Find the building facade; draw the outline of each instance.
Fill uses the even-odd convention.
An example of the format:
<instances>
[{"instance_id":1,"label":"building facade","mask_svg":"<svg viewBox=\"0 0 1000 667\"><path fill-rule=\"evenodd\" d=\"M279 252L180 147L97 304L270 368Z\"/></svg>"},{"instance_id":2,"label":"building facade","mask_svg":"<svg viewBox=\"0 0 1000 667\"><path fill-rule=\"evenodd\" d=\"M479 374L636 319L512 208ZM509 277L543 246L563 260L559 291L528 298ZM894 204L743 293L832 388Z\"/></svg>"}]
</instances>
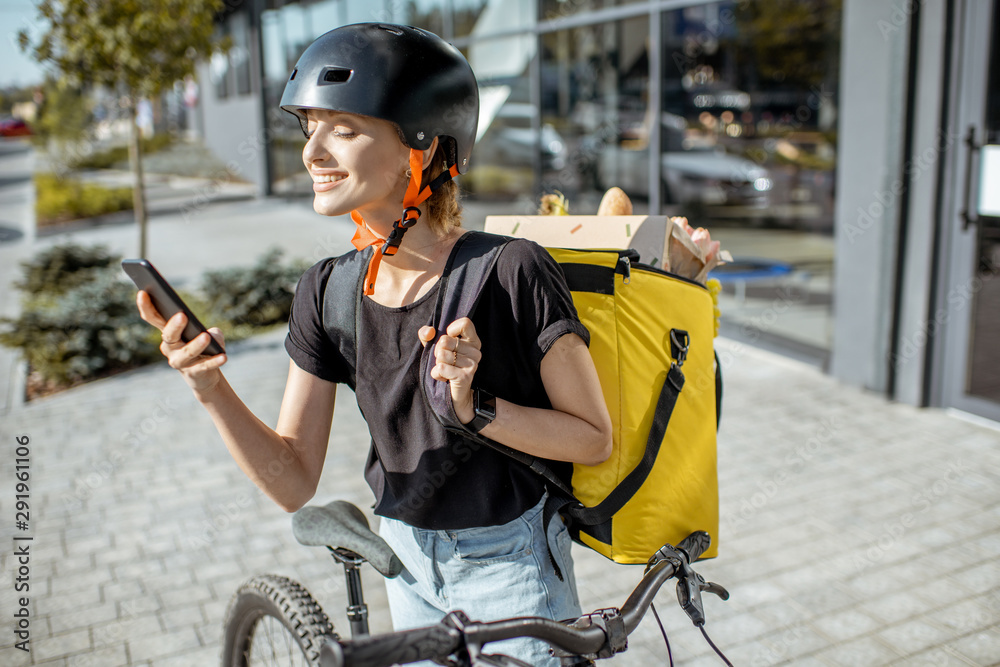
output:
<instances>
[{"instance_id":1,"label":"building facade","mask_svg":"<svg viewBox=\"0 0 1000 667\"><path fill-rule=\"evenodd\" d=\"M994 49L995 0L649 0L321 0L293 2L250 0L232 3L219 29L232 37L235 49L200 68L199 124L213 151L267 195L310 196L310 182L300 160L304 139L296 122L277 107L286 79L306 44L339 25L365 21L404 23L429 29L460 48L480 80L481 116L471 168L461 179L469 226L478 226L486 214L534 213L542 193L562 192L574 213L593 214L606 188L622 187L639 213L686 215L694 225L707 227L738 260L720 272L724 335L813 362L844 381L912 404L944 406L1000 421L1000 365L996 329L1000 282L992 283L998 257L991 165L997 156L987 145L1000 129Z\"/></svg>"}]
</instances>

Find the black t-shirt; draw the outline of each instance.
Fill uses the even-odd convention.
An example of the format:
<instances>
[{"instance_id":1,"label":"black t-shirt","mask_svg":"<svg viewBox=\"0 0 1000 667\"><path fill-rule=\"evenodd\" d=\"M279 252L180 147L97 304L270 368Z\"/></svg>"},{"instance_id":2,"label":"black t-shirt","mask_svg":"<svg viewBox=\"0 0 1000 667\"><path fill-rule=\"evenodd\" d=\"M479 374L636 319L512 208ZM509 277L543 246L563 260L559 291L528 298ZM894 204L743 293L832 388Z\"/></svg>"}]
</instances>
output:
<instances>
[{"instance_id":1,"label":"black t-shirt","mask_svg":"<svg viewBox=\"0 0 1000 667\"><path fill-rule=\"evenodd\" d=\"M433 414L419 385L419 363L422 347L416 335L420 326L431 324L439 289L435 286L417 301L401 308L390 308L363 297L358 334L356 398L373 437L365 475L376 497L375 512L426 529L456 529L506 523L533 506L544 492L543 478L508 456L444 429ZM472 318L482 343L482 358L473 384L516 404L541 408L551 407L540 377L540 360L561 335L574 332L589 343L589 334L578 318L561 269L545 250L531 241L515 238L504 247ZM347 383L349 366L322 326L322 298L333 259L324 259L307 270L299 281L293 303L285 346L292 360L305 371L332 382ZM554 472L568 479L571 463L551 462Z\"/></svg>"}]
</instances>

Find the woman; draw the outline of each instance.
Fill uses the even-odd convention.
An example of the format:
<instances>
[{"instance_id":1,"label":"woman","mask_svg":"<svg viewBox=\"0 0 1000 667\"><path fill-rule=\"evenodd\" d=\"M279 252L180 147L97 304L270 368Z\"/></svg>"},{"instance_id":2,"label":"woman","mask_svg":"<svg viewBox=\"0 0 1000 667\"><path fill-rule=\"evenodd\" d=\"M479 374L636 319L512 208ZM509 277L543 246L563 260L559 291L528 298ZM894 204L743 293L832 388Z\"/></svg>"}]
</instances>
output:
<instances>
[{"instance_id":1,"label":"woman","mask_svg":"<svg viewBox=\"0 0 1000 667\"><path fill-rule=\"evenodd\" d=\"M356 397L373 437L365 476L375 493L381 533L407 567L401 576L386 583L396 629L433 624L449 610L460 609L477 621L527 614L562 619L580 614L565 527L558 519L543 527L544 480L525 466L461 433L443 428L420 397L418 365L422 347L435 341L433 379L448 383L455 414L468 431L562 466L599 463L611 453L611 423L586 343L589 334L578 320L560 270L543 249L525 240L513 240L503 249L473 317L458 318L439 333L431 325L438 281L462 231L454 175L466 171L478 121L478 89L470 67L458 51L430 33L412 27L360 23L334 30L318 38L302 55L286 86L280 106L297 116L308 139L302 159L314 183L314 209L325 216L351 214L358 227L354 242L359 249L371 245L357 334ZM220 373L226 356L198 357L209 341L207 333L186 344L179 339L185 323L181 313L165 323L141 291L136 299L143 318L163 331L161 349L208 410L232 455L247 475L285 511L299 510L316 492L329 438L337 384L352 381L350 363L323 327L324 295L334 258L308 268L297 286L285 346L292 360L277 425L272 431L246 408ZM535 664L556 664L540 641L500 643L496 649ZM285 462L283 475L266 475L269 461Z\"/></svg>"}]
</instances>

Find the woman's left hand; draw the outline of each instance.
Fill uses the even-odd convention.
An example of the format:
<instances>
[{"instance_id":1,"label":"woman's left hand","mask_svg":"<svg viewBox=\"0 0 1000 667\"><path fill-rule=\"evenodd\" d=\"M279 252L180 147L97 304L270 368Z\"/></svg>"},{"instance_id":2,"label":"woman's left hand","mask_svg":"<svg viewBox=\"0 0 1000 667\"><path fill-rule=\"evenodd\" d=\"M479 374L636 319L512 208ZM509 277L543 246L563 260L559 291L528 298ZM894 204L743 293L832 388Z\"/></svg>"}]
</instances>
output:
<instances>
[{"instance_id":1,"label":"woman's left hand","mask_svg":"<svg viewBox=\"0 0 1000 667\"><path fill-rule=\"evenodd\" d=\"M475 416L473 404L472 381L481 359L481 342L471 321L468 317L458 319L450 324L444 334L439 338L434 350L436 363L431 372L431 376L436 380L449 382L451 393L456 415L462 423L469 423ZM418 331L418 338L425 344L433 340L436 332L433 327L425 326Z\"/></svg>"}]
</instances>

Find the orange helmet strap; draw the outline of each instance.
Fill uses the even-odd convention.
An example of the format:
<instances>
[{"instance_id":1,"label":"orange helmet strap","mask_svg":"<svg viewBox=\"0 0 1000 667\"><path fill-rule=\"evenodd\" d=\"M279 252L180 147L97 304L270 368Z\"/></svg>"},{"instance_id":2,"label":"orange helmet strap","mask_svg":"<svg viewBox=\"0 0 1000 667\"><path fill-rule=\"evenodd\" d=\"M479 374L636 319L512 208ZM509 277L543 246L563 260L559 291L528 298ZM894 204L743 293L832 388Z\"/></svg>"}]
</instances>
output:
<instances>
[{"instance_id":1,"label":"orange helmet strap","mask_svg":"<svg viewBox=\"0 0 1000 667\"><path fill-rule=\"evenodd\" d=\"M458 165L451 165L447 171L441 173L426 186L422 186L423 152L417 149L410 149L410 165L411 179L407 187L403 202L404 208L401 217L395 221L388 237L382 239L369 230L358 212L352 211L351 216L358 228L352 241L358 250L382 242L381 247L377 247L369 263L364 282L364 295L373 295L376 276L383 256L391 256L396 254L406 230L416 224L421 213L418 206L424 202L445 183L458 175Z\"/></svg>"}]
</instances>

